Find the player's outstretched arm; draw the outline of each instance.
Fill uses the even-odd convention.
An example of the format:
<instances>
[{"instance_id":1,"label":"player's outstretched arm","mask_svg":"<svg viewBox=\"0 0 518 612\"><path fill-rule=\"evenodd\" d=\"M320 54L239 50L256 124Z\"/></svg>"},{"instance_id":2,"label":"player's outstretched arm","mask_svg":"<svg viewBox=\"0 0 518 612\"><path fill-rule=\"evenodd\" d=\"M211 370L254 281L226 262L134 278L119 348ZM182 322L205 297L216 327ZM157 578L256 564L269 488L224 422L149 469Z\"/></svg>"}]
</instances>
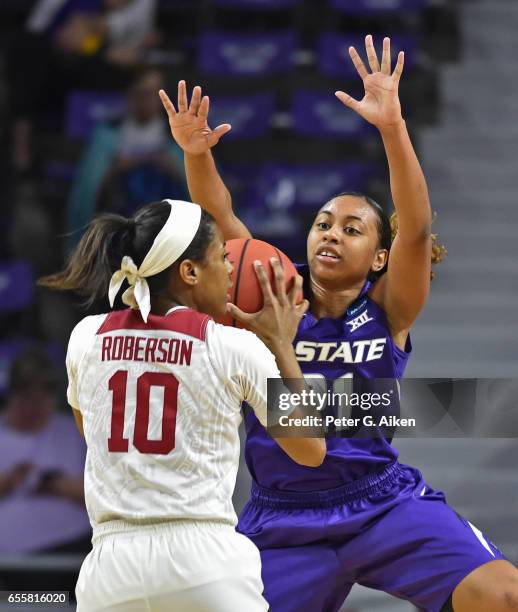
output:
<instances>
[{"instance_id":1,"label":"player's outstretched arm","mask_svg":"<svg viewBox=\"0 0 518 612\"><path fill-rule=\"evenodd\" d=\"M264 301L262 311L250 314L242 311L234 305L229 304L229 309L233 316L246 324L266 345L274 355L281 376L292 393L298 393L309 388L304 379L292 345L301 318L309 306L307 299L297 305L297 300L302 288L302 277L298 275L289 294L286 293L284 275L279 259L272 258L271 262L275 279L275 295L272 289L266 271L260 262L256 262L256 272L262 289ZM317 467L322 464L326 454L326 443L324 438L274 437L277 443L297 463L311 467Z\"/></svg>"},{"instance_id":2,"label":"player's outstretched arm","mask_svg":"<svg viewBox=\"0 0 518 612\"><path fill-rule=\"evenodd\" d=\"M232 129L230 124L221 124L213 130L208 126L208 117L210 101L208 96L203 96L200 85L193 88L190 104L187 97L186 84L183 80L178 83L177 111L164 90L160 90L159 94L168 116L171 132L174 139L184 152L185 168L189 191L192 201L199 204L214 216L226 240L252 236L247 228L233 213L231 196L218 172L210 149L217 144L222 136Z\"/></svg>"},{"instance_id":3,"label":"player's outstretched arm","mask_svg":"<svg viewBox=\"0 0 518 612\"><path fill-rule=\"evenodd\" d=\"M365 91L364 97L360 102L342 91L335 92L338 99L380 130L389 164L391 191L398 218L399 229L390 251L387 273L375 284L372 297L381 304L387 313L393 335L406 330L411 326L427 299L430 282L431 252L431 211L426 181L411 142L401 111L398 89L404 63L404 52L399 52L395 69L391 70L390 39L386 37L383 42L383 52L380 66L371 35L366 37L366 51L370 73L354 47L349 48L350 56L363 83Z\"/></svg>"}]
</instances>

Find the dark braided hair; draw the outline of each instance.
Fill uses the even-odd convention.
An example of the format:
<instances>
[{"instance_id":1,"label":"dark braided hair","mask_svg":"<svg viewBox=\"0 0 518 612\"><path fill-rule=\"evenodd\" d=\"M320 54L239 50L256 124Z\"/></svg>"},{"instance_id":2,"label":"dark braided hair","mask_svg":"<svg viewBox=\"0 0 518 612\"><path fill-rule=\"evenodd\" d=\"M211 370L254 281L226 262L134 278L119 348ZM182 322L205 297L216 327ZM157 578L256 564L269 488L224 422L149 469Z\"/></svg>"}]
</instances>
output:
<instances>
[{"instance_id":1,"label":"dark braided hair","mask_svg":"<svg viewBox=\"0 0 518 612\"><path fill-rule=\"evenodd\" d=\"M137 266L140 266L170 214L171 207L168 202L162 201L149 204L142 208L130 219L114 214L103 214L93 219L89 224L79 243L71 255L63 271L39 279L38 284L53 289L75 291L86 298L85 305L90 306L97 300L106 298L111 277L114 272L119 269L123 256L130 255ZM151 295L160 293L166 285L172 269L187 258L197 262L204 262L207 250L215 235L215 220L208 212L202 210L199 228L190 244L177 261L158 274L147 278Z\"/></svg>"}]
</instances>

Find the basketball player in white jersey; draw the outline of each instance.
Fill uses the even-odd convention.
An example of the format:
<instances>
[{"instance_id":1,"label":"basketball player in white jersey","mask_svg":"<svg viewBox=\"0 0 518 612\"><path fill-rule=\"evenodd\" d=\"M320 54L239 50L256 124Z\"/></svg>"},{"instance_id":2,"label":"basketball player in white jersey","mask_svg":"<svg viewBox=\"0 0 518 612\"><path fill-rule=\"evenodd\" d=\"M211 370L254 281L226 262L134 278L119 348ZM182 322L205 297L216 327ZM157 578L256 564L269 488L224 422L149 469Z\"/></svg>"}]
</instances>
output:
<instances>
[{"instance_id":1,"label":"basketball player in white jersey","mask_svg":"<svg viewBox=\"0 0 518 612\"><path fill-rule=\"evenodd\" d=\"M90 303L108 294L111 306L125 280L129 284L121 300L131 308L84 318L72 331L67 354L68 398L88 446L85 470L85 498L93 530L93 549L82 565L76 589L78 611L163 612L260 612L269 608L262 596L259 553L250 540L234 531L236 519L231 500L238 465L240 406L245 399L266 426L266 383L267 377L302 378L291 343L308 302L295 304L302 284L300 276L287 296L280 264L275 261L276 297L261 265L257 270L266 301L262 312L252 316L260 323L262 341L249 331L218 325L208 317L226 312L231 268L226 258L221 233L211 216L195 204L168 200L145 206L131 219L108 214L93 220L64 270L40 281L51 288L77 290ZM295 461L310 466L320 466L326 452L324 439L278 439L278 443ZM233 307L234 317L251 318Z\"/></svg>"}]
</instances>

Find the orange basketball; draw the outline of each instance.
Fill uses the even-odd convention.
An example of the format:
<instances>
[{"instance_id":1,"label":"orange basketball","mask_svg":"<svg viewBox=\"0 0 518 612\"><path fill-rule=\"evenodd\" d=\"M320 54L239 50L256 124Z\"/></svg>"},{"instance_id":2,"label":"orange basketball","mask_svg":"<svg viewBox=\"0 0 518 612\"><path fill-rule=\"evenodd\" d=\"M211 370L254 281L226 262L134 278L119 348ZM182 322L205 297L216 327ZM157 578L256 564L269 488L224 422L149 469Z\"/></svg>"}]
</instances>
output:
<instances>
[{"instance_id":1,"label":"orange basketball","mask_svg":"<svg viewBox=\"0 0 518 612\"><path fill-rule=\"evenodd\" d=\"M253 313L261 310L263 303L263 296L253 263L257 260L261 261L269 276L270 282L275 293L274 273L269 259L275 257L279 260L284 271L287 292L291 289L297 273L295 266L283 252L266 242L250 238L230 240L226 242L226 249L229 259L233 265L231 297L231 302L247 313ZM245 327L242 323L233 318L229 313L223 317L216 319L218 323L239 327ZM303 301L302 291L297 302Z\"/></svg>"}]
</instances>

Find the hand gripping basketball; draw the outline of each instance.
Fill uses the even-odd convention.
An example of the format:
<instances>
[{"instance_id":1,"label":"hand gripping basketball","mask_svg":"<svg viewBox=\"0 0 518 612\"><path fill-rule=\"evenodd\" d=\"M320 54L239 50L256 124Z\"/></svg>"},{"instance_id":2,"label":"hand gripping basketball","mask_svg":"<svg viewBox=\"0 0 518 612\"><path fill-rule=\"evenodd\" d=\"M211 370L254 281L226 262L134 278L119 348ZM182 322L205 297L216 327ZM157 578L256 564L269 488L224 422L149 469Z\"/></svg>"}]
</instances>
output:
<instances>
[{"instance_id":1,"label":"hand gripping basketball","mask_svg":"<svg viewBox=\"0 0 518 612\"><path fill-rule=\"evenodd\" d=\"M273 270L275 293L274 293L264 266L259 260L254 261L254 266L263 296L263 306L260 311L253 313L245 312L230 302L227 307L232 317L242 322L245 327L252 331L270 348L285 345L291 345L296 333L299 322L309 306L308 300L300 300L303 279L297 274L290 292L286 292L285 274L278 258L272 257L269 262Z\"/></svg>"}]
</instances>

